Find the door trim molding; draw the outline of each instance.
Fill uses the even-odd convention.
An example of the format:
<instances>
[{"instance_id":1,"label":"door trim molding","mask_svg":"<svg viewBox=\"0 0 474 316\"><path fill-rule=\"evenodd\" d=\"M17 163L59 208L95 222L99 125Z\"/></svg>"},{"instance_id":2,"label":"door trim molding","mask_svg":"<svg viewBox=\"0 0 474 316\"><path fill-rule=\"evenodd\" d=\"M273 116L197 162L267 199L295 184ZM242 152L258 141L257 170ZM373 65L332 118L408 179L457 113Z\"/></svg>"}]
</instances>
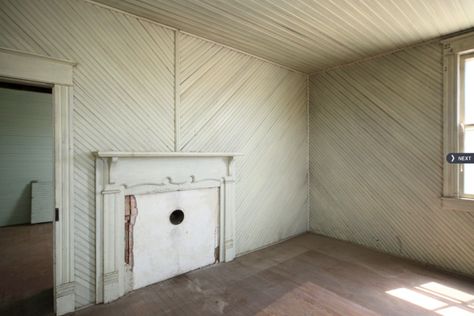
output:
<instances>
[{"instance_id":1,"label":"door trim molding","mask_svg":"<svg viewBox=\"0 0 474 316\"><path fill-rule=\"evenodd\" d=\"M73 179L73 69L76 63L69 61L4 48L0 48L0 77L11 81L35 83L52 87L53 97L54 127L54 165L55 207L59 209L59 220L54 223L53 245L54 249L53 259L54 279L54 306L56 315L62 315L74 311L75 307L74 243Z\"/></svg>"}]
</instances>

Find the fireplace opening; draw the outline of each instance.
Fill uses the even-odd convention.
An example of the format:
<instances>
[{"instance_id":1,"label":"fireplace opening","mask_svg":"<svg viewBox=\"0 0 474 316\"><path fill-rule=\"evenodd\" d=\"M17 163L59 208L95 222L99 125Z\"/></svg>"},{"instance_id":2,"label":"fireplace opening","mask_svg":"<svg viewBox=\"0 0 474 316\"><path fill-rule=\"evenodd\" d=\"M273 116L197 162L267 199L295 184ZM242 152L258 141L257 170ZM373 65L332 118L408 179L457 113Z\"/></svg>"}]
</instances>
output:
<instances>
[{"instance_id":1,"label":"fireplace opening","mask_svg":"<svg viewBox=\"0 0 474 316\"><path fill-rule=\"evenodd\" d=\"M184 219L184 214L182 210L176 209L178 210L175 210L171 213L169 218L171 223L174 225L179 225Z\"/></svg>"}]
</instances>

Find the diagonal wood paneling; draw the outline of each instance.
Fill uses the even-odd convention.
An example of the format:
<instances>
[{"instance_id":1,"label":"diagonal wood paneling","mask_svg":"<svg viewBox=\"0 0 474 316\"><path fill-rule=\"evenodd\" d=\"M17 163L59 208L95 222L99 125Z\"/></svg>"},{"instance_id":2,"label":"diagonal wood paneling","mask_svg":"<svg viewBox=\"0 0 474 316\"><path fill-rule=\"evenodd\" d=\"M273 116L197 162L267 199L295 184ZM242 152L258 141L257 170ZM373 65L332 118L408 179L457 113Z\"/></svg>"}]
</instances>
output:
<instances>
[{"instance_id":1,"label":"diagonal wood paneling","mask_svg":"<svg viewBox=\"0 0 474 316\"><path fill-rule=\"evenodd\" d=\"M74 146L75 188L76 250L76 306L88 305L95 300L95 247L94 162L90 152L99 149L106 150L169 151L173 149L174 135L174 32L126 15L103 9L82 1L12 1L0 0L0 46L78 61L74 74Z\"/></svg>"},{"instance_id":2,"label":"diagonal wood paneling","mask_svg":"<svg viewBox=\"0 0 474 316\"><path fill-rule=\"evenodd\" d=\"M0 46L77 61L74 76L74 155L76 240L76 306L82 306L95 302L95 195L94 162L91 151L99 150L173 151L175 143L175 73L174 31L145 20L78 0L0 0ZM306 76L271 64L221 46L189 36L182 36L179 46L179 109L177 114L181 149L187 151L240 151L247 155L238 162L237 207L237 245L240 254L307 230L307 145Z\"/></svg>"},{"instance_id":3,"label":"diagonal wood paneling","mask_svg":"<svg viewBox=\"0 0 474 316\"><path fill-rule=\"evenodd\" d=\"M94 0L177 28L242 50L297 70L312 73L332 66L357 60L468 28L474 27L474 1L469 0L329 0L156 0Z\"/></svg>"},{"instance_id":4,"label":"diagonal wood paneling","mask_svg":"<svg viewBox=\"0 0 474 316\"><path fill-rule=\"evenodd\" d=\"M180 41L181 86L180 107L182 151L230 151L243 152L244 156L238 160L237 205L237 252L243 253L305 231L307 223L307 176L306 76L280 68L254 58L190 36L182 35Z\"/></svg>"},{"instance_id":5,"label":"diagonal wood paneling","mask_svg":"<svg viewBox=\"0 0 474 316\"><path fill-rule=\"evenodd\" d=\"M472 214L441 209L442 179L442 50L437 42L413 48L407 49L385 57L312 76L310 82L310 224L313 231L326 235L355 242L395 254L463 273L474 275L474 246L474 218Z\"/></svg>"}]
</instances>

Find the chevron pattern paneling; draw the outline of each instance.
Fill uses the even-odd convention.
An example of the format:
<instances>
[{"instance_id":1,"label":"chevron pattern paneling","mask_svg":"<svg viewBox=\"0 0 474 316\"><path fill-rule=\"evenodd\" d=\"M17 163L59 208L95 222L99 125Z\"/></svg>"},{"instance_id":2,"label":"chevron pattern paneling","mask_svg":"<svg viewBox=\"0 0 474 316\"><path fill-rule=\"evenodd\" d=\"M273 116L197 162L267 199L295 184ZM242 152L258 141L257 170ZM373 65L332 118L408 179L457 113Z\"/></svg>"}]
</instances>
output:
<instances>
[{"instance_id":1,"label":"chevron pattern paneling","mask_svg":"<svg viewBox=\"0 0 474 316\"><path fill-rule=\"evenodd\" d=\"M468 213L441 209L442 179L442 48L437 42L426 45L412 48L384 57L312 76L310 81L310 225L312 230L321 234L354 242L391 253L467 274L474 275L474 216Z\"/></svg>"},{"instance_id":2,"label":"chevron pattern paneling","mask_svg":"<svg viewBox=\"0 0 474 316\"><path fill-rule=\"evenodd\" d=\"M237 253L243 253L305 231L307 227L307 165L308 157L306 99L306 76L277 67L265 62L220 46L190 36L180 35L180 65L181 69L180 102L181 150L186 151L227 151L244 153L244 157L238 159L237 170Z\"/></svg>"},{"instance_id":3,"label":"chevron pattern paneling","mask_svg":"<svg viewBox=\"0 0 474 316\"><path fill-rule=\"evenodd\" d=\"M175 32L151 22L78 0L0 0L0 46L39 54L68 59L78 62L74 75L74 98L75 228L76 306L82 306L95 302L95 230L94 161L90 151L99 150L173 151L175 144ZM307 137L306 76L262 61L217 45L188 36L181 36L179 56L180 93L177 103L180 131L179 148L185 151L237 151L246 154L238 163L237 208L237 244L239 254L305 231L307 224Z\"/></svg>"}]
</instances>

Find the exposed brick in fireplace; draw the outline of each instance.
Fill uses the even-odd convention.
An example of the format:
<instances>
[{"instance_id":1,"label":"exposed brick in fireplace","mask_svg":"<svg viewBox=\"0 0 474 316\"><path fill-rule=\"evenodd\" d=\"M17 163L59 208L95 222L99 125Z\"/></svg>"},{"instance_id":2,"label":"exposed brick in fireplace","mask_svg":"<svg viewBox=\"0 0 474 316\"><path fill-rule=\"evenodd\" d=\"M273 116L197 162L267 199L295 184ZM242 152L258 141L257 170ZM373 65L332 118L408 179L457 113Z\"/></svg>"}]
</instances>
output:
<instances>
[{"instance_id":1,"label":"exposed brick in fireplace","mask_svg":"<svg viewBox=\"0 0 474 316\"><path fill-rule=\"evenodd\" d=\"M136 218L138 214L136 199L134 195L126 195L125 198L125 260L126 264L129 264L133 269L133 228L135 224Z\"/></svg>"}]
</instances>

